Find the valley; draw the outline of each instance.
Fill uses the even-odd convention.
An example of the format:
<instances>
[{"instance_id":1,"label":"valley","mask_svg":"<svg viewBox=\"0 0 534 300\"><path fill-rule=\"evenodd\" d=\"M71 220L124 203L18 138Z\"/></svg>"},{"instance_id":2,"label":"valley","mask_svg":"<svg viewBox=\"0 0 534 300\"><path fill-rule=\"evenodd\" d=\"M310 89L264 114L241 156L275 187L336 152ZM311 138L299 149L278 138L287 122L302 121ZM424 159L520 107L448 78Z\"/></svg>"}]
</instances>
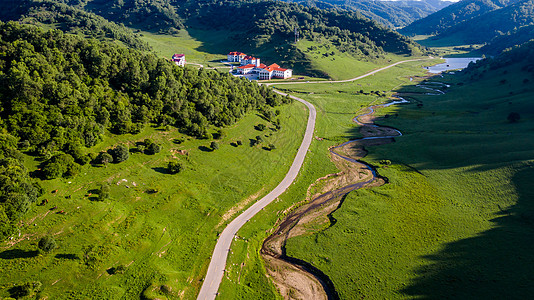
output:
<instances>
[{"instance_id":1,"label":"valley","mask_svg":"<svg viewBox=\"0 0 534 300\"><path fill-rule=\"evenodd\" d=\"M532 291L532 193L529 187L534 159L532 131L534 85L530 14L515 20L518 12L530 8L530 1L505 1L471 10L474 0L465 0L452 4L441 1L379 3L268 1L111 0L26 0L9 2L9 9L0 12L0 232L0 299L303 299L528 298ZM255 82L229 76L226 52L241 51L293 69L294 78ZM463 70L433 74L443 58L484 57ZM189 64L181 68L168 60L175 53L184 53ZM389 28L417 37L417 43ZM456 21L447 19L446 12L458 14ZM492 20L511 24L494 26ZM433 22L441 24L427 33Z\"/></svg>"}]
</instances>

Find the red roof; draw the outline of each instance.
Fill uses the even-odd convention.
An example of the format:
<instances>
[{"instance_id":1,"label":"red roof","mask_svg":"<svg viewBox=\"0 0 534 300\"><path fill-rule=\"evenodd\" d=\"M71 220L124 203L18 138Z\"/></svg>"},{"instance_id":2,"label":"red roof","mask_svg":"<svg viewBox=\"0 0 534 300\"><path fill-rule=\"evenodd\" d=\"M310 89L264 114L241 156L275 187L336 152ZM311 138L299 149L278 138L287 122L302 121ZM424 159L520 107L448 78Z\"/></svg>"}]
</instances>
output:
<instances>
[{"instance_id":1,"label":"red roof","mask_svg":"<svg viewBox=\"0 0 534 300\"><path fill-rule=\"evenodd\" d=\"M174 58L180 58L185 56L185 54L175 54L171 57Z\"/></svg>"},{"instance_id":2,"label":"red roof","mask_svg":"<svg viewBox=\"0 0 534 300\"><path fill-rule=\"evenodd\" d=\"M256 58L252 56L245 56L244 59L247 60L256 60Z\"/></svg>"},{"instance_id":3,"label":"red roof","mask_svg":"<svg viewBox=\"0 0 534 300\"><path fill-rule=\"evenodd\" d=\"M261 63L259 63L261 64L257 67L263 69L267 67L265 64Z\"/></svg>"},{"instance_id":4,"label":"red roof","mask_svg":"<svg viewBox=\"0 0 534 300\"><path fill-rule=\"evenodd\" d=\"M277 68L274 70L284 72L288 69L281 68Z\"/></svg>"},{"instance_id":5,"label":"red roof","mask_svg":"<svg viewBox=\"0 0 534 300\"><path fill-rule=\"evenodd\" d=\"M241 52L230 52L229 55L236 56L246 56L246 54Z\"/></svg>"},{"instance_id":6,"label":"red roof","mask_svg":"<svg viewBox=\"0 0 534 300\"><path fill-rule=\"evenodd\" d=\"M243 66L237 67L240 69L244 69L253 68L256 66L252 64L248 64Z\"/></svg>"}]
</instances>

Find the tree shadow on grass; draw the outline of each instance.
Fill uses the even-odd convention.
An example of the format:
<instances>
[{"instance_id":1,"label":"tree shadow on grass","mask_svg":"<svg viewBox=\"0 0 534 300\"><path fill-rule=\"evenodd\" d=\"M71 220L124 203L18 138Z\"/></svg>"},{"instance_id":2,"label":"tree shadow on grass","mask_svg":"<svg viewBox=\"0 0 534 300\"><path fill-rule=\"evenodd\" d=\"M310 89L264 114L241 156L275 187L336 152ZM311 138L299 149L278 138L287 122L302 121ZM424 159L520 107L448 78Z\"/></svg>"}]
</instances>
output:
<instances>
[{"instance_id":1,"label":"tree shadow on grass","mask_svg":"<svg viewBox=\"0 0 534 300\"><path fill-rule=\"evenodd\" d=\"M534 293L534 230L534 192L531 187L531 180L534 176L534 167L530 166L520 171L512 178L519 195L518 203L507 210L502 210L495 219L491 220L496 226L476 236L447 244L440 252L425 256L431 263L416 270L418 276L413 283L402 291L407 295L420 299L529 299Z\"/></svg>"},{"instance_id":2,"label":"tree shadow on grass","mask_svg":"<svg viewBox=\"0 0 534 300\"><path fill-rule=\"evenodd\" d=\"M213 150L211 148L204 146L199 146L198 149L204 152L212 152Z\"/></svg>"},{"instance_id":3,"label":"tree shadow on grass","mask_svg":"<svg viewBox=\"0 0 534 300\"><path fill-rule=\"evenodd\" d=\"M153 167L155 168L151 168L155 171L162 174L171 174L168 170L167 168L159 167Z\"/></svg>"},{"instance_id":4,"label":"tree shadow on grass","mask_svg":"<svg viewBox=\"0 0 534 300\"><path fill-rule=\"evenodd\" d=\"M10 249L12 250L7 250L0 253L0 258L9 260L13 259L26 258L30 258L34 257L38 255L39 251L34 250L32 251L27 251L19 249Z\"/></svg>"},{"instance_id":5,"label":"tree shadow on grass","mask_svg":"<svg viewBox=\"0 0 534 300\"><path fill-rule=\"evenodd\" d=\"M58 254L54 257L58 259L62 259L75 260L80 258L75 254Z\"/></svg>"}]
</instances>

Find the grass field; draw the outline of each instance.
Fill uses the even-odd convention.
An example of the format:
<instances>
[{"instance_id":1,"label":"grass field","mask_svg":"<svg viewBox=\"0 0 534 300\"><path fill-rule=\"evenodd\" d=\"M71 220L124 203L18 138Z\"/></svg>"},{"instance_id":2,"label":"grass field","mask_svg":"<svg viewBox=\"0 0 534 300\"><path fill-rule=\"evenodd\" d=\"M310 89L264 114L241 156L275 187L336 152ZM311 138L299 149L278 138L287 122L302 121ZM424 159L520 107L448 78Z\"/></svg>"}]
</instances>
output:
<instances>
[{"instance_id":1,"label":"grass field","mask_svg":"<svg viewBox=\"0 0 534 300\"><path fill-rule=\"evenodd\" d=\"M264 238L268 236L276 221L288 212L288 207L305 199L308 187L319 178L325 175L338 172L334 165L329 159L328 148L347 140L357 137L356 126L351 120L362 107L389 101L387 98L370 95L360 94L361 89L365 93L379 89L387 92L410 82L410 77L423 74L422 64L427 66L428 62L412 62L392 68L356 82L335 84L284 85L279 87L311 102L316 106L318 114L315 135L323 140L314 140L303 168L293 186L274 203L270 205L242 228L238 234L239 238L234 241L227 265L227 273L219 290L221 299L273 299L279 296L265 274L263 263L258 253Z\"/></svg>"},{"instance_id":2,"label":"grass field","mask_svg":"<svg viewBox=\"0 0 534 300\"><path fill-rule=\"evenodd\" d=\"M252 203L244 200L253 195L262 196L277 184L285 174L301 141L308 113L302 104L294 103L279 108L282 129L276 132L270 129L260 132L253 127L263 122L269 128L274 127L256 114L250 114L237 124L225 130L225 137L218 141L220 148L214 152L208 149L211 140L198 140L185 137L175 130L167 131L149 128L137 135L107 136L103 142L88 151L97 152L122 142L134 148L135 142L150 138L162 145L162 151L155 155L132 153L128 161L103 167L84 166L80 175L70 179L58 179L41 182L47 193L40 199L49 199L49 205L35 207L26 215L20 233L10 242L18 242L8 249L6 243L0 244L0 283L0 297L7 297L11 287L30 281L40 281L43 285L41 296L53 299L130 299L134 298L155 299L184 297L190 299L195 297L201 284L199 280L207 267L218 233L233 215L224 214L240 202L243 208ZM52 234L60 247L49 254L40 254L36 251L38 238ZM99 203L90 194L104 182L111 183L111 198ZM168 175L165 167L170 160L180 160L185 167L181 174ZM249 147L249 140L259 135L264 136L264 145L272 143L277 147L273 151L264 150L261 146ZM27 156L27 163L31 170L35 169L38 162ZM126 267L124 273L111 275L111 270L120 266ZM244 145L235 147L229 144L241 140ZM180 144L174 143L177 138L186 140ZM146 193L150 189L158 190L155 194ZM66 214L55 214L62 210Z\"/></svg>"},{"instance_id":3,"label":"grass field","mask_svg":"<svg viewBox=\"0 0 534 300\"><path fill-rule=\"evenodd\" d=\"M302 40L297 43L298 49L303 52L310 61L312 68L324 71L328 76L334 80L339 80L353 78L355 74L362 74L382 66L388 65L392 63L406 59L407 57L389 54L386 58L372 61L357 60L352 56L346 53L340 52L330 41L316 41Z\"/></svg>"},{"instance_id":4,"label":"grass field","mask_svg":"<svg viewBox=\"0 0 534 300\"><path fill-rule=\"evenodd\" d=\"M534 174L534 134L532 123L534 110L531 101L534 91L533 85L523 81L528 74L519 70L520 66L512 66L498 72L485 72L482 80L472 84L466 84L467 78L447 77L443 78L454 85L445 96L417 96L415 103L381 110L380 114L399 115L380 122L401 129L404 136L397 139L397 143L370 148L370 154L365 160L378 167L380 160L389 159L394 163L390 166L378 168L379 173L388 178L390 183L378 188L356 191L349 194L341 208L331 215L337 222L319 233L292 239L287 244L288 255L308 261L331 277L342 299L372 298L378 299L433 298L479 299L498 298L528 299L534 286L532 244L534 233L531 220L534 212L533 194L529 184ZM511 124L507 120L507 114L512 111L521 112L521 122Z\"/></svg>"}]
</instances>

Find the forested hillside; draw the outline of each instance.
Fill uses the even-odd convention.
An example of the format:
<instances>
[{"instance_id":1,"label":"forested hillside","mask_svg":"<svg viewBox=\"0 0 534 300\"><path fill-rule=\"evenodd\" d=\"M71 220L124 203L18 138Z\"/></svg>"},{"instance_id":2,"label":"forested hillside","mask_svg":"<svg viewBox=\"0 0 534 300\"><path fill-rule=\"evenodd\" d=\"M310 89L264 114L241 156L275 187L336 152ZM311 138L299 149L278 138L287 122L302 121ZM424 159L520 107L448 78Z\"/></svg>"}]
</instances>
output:
<instances>
[{"instance_id":1,"label":"forested hillside","mask_svg":"<svg viewBox=\"0 0 534 300\"><path fill-rule=\"evenodd\" d=\"M173 0L146 0L142 1L136 0L54 0L78 7L97 14L113 22L122 23L126 26L141 29L158 31L170 33L174 32L178 29L183 28L182 20L177 13L178 8L172 5Z\"/></svg>"},{"instance_id":2,"label":"forested hillside","mask_svg":"<svg viewBox=\"0 0 534 300\"><path fill-rule=\"evenodd\" d=\"M532 26L534 26L534 0L487 1L468 0L459 2L416 22L400 31L409 35L422 34L433 34L432 40L458 45L465 44L486 44L482 51L489 54L495 55L507 48L524 43L534 38Z\"/></svg>"},{"instance_id":3,"label":"forested hillside","mask_svg":"<svg viewBox=\"0 0 534 300\"><path fill-rule=\"evenodd\" d=\"M521 27L534 25L534 0L522 0L503 8L495 10L474 18L468 21L463 22L443 31L439 36L446 37L456 37L467 43L485 43L493 39L502 35L506 35Z\"/></svg>"},{"instance_id":4,"label":"forested hillside","mask_svg":"<svg viewBox=\"0 0 534 300\"><path fill-rule=\"evenodd\" d=\"M365 16L387 26L394 28L404 27L413 22L429 15L451 4L452 2L439 0L433 1L414 1L410 0L404 1L371 1L367 0L363 1L327 0L287 0L287 2L296 2L311 6L316 6L320 8L329 8L330 5L336 5L345 9L357 11L361 13Z\"/></svg>"},{"instance_id":5,"label":"forested hillside","mask_svg":"<svg viewBox=\"0 0 534 300\"><path fill-rule=\"evenodd\" d=\"M22 0L11 3L6 9L0 10L0 20L5 21L18 21L22 23L34 24L38 25L43 24L60 29L65 32L75 34L80 34L102 40L115 40L120 41L132 48L146 50L150 48L147 43L140 40L138 35L134 34L132 30L123 25L119 25L94 14L56 1L46 0L37 1L35 0Z\"/></svg>"},{"instance_id":6,"label":"forested hillside","mask_svg":"<svg viewBox=\"0 0 534 300\"><path fill-rule=\"evenodd\" d=\"M336 8L328 9L322 9L290 3L271 1L207 1L201 2L177 1L188 7L187 24L191 27L212 30L224 29L236 33L229 37L233 41L232 46L254 54L272 48L271 59L279 62L283 65L288 65L300 72L306 72L321 76L321 72L313 72L304 54L297 49L293 43L295 38L294 33L295 29L299 32L300 38L315 41L319 43L331 43L341 52L347 53L360 60L371 60L384 58L387 53L392 53L402 55L419 55L424 52L417 44L405 37L363 16L359 13Z\"/></svg>"},{"instance_id":7,"label":"forested hillside","mask_svg":"<svg viewBox=\"0 0 534 300\"><path fill-rule=\"evenodd\" d=\"M414 22L408 26L400 30L401 33L408 35L418 35L439 34L448 29L461 23L495 10L503 8L513 3L518 2L518 0L464 0L453 4L420 20Z\"/></svg>"},{"instance_id":8,"label":"forested hillside","mask_svg":"<svg viewBox=\"0 0 534 300\"><path fill-rule=\"evenodd\" d=\"M249 112L270 105L277 105L290 100L277 95L269 89L224 73L178 67L163 59L128 48L65 34L58 30L44 31L36 27L0 22L0 129L3 133L0 137L0 166L4 171L0 179L0 218L2 226L0 240L11 234L15 223L39 194L39 188L33 186L23 165L19 149L39 156L52 164L61 165L62 171L53 176L75 177L80 164L88 163L83 149L97 144L107 130L118 134L135 133L150 124L175 126L187 134L201 138L210 137L209 128L232 124ZM42 169L47 178L47 170Z\"/></svg>"},{"instance_id":9,"label":"forested hillside","mask_svg":"<svg viewBox=\"0 0 534 300\"><path fill-rule=\"evenodd\" d=\"M534 25L530 25L528 26L524 26L507 33L499 36L495 38L488 44L484 46L481 50L484 54L485 53L492 55L496 55L500 53L504 50L515 46L520 45L534 39Z\"/></svg>"}]
</instances>

